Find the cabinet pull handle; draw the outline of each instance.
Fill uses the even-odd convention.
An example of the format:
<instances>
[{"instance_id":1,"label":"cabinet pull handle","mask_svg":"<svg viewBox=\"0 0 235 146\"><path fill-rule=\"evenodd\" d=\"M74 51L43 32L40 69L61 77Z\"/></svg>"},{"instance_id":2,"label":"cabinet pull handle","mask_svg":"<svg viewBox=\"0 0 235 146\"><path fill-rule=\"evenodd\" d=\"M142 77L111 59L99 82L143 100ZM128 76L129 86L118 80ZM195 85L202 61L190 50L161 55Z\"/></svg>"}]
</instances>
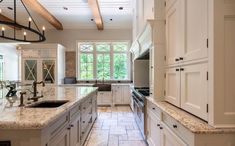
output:
<instances>
[{"instance_id":1,"label":"cabinet pull handle","mask_svg":"<svg viewBox=\"0 0 235 146\"><path fill-rule=\"evenodd\" d=\"M155 108L151 108L154 110L155 110Z\"/></svg>"},{"instance_id":2,"label":"cabinet pull handle","mask_svg":"<svg viewBox=\"0 0 235 146\"><path fill-rule=\"evenodd\" d=\"M70 127L74 127L74 125L70 125Z\"/></svg>"},{"instance_id":3,"label":"cabinet pull handle","mask_svg":"<svg viewBox=\"0 0 235 146\"><path fill-rule=\"evenodd\" d=\"M72 128L68 127L67 130L70 130Z\"/></svg>"},{"instance_id":4,"label":"cabinet pull handle","mask_svg":"<svg viewBox=\"0 0 235 146\"><path fill-rule=\"evenodd\" d=\"M161 124L157 124L158 128L160 125Z\"/></svg>"},{"instance_id":5,"label":"cabinet pull handle","mask_svg":"<svg viewBox=\"0 0 235 146\"><path fill-rule=\"evenodd\" d=\"M162 127L158 127L162 130L164 128Z\"/></svg>"},{"instance_id":6,"label":"cabinet pull handle","mask_svg":"<svg viewBox=\"0 0 235 146\"><path fill-rule=\"evenodd\" d=\"M173 125L173 128L177 128L177 125Z\"/></svg>"},{"instance_id":7,"label":"cabinet pull handle","mask_svg":"<svg viewBox=\"0 0 235 146\"><path fill-rule=\"evenodd\" d=\"M85 121L82 122L85 123Z\"/></svg>"},{"instance_id":8,"label":"cabinet pull handle","mask_svg":"<svg viewBox=\"0 0 235 146\"><path fill-rule=\"evenodd\" d=\"M184 71L184 68L180 68L180 71Z\"/></svg>"},{"instance_id":9,"label":"cabinet pull handle","mask_svg":"<svg viewBox=\"0 0 235 146\"><path fill-rule=\"evenodd\" d=\"M152 93L149 94L152 95Z\"/></svg>"},{"instance_id":10,"label":"cabinet pull handle","mask_svg":"<svg viewBox=\"0 0 235 146\"><path fill-rule=\"evenodd\" d=\"M176 71L179 71L179 69L176 69Z\"/></svg>"},{"instance_id":11,"label":"cabinet pull handle","mask_svg":"<svg viewBox=\"0 0 235 146\"><path fill-rule=\"evenodd\" d=\"M177 58L174 60L177 62L180 60Z\"/></svg>"},{"instance_id":12,"label":"cabinet pull handle","mask_svg":"<svg viewBox=\"0 0 235 146\"><path fill-rule=\"evenodd\" d=\"M184 60L184 58L182 57L178 58L181 60Z\"/></svg>"}]
</instances>

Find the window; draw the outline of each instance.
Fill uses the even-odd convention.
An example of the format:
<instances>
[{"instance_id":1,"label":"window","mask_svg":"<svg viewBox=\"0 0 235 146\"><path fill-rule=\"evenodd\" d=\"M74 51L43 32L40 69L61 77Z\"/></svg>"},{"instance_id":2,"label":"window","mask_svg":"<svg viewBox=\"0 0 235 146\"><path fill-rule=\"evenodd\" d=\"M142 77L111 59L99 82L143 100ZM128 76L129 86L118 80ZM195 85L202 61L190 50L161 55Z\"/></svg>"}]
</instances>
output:
<instances>
[{"instance_id":1,"label":"window","mask_svg":"<svg viewBox=\"0 0 235 146\"><path fill-rule=\"evenodd\" d=\"M113 80L111 79L120 80L125 80L129 79L129 56L128 43L126 42L109 43L105 42L92 42L90 43L79 43L78 46L79 66L78 75L81 80L90 80L94 79L103 80Z\"/></svg>"}]
</instances>

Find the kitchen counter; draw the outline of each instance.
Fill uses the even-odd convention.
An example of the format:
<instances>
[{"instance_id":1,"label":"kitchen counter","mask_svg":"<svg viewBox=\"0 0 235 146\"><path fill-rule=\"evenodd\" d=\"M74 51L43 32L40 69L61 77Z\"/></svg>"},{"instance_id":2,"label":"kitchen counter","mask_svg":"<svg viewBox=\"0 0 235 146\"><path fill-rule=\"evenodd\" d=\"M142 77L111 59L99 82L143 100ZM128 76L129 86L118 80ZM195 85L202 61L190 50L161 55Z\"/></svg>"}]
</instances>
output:
<instances>
[{"instance_id":1,"label":"kitchen counter","mask_svg":"<svg viewBox=\"0 0 235 146\"><path fill-rule=\"evenodd\" d=\"M172 105L167 102L157 102L155 101L151 98L147 97L147 100L154 104L155 105L162 110L162 111L170 116L181 124L193 133L201 134L205 133L206 134L214 134L231 133L235 133L235 128L215 128L211 126L206 122L194 116L183 110Z\"/></svg>"},{"instance_id":2,"label":"kitchen counter","mask_svg":"<svg viewBox=\"0 0 235 146\"><path fill-rule=\"evenodd\" d=\"M44 97L40 99L39 100L39 101L48 100L69 100L68 102L61 106L57 108L34 108L18 107L19 103L19 101L16 102L13 107L6 107L5 104L1 105L0 106L0 129L42 129L54 121L58 117L62 115L67 111L84 100L84 99L97 90L97 88L95 87L79 87L75 86L47 86L43 88L44 93Z\"/></svg>"}]
</instances>

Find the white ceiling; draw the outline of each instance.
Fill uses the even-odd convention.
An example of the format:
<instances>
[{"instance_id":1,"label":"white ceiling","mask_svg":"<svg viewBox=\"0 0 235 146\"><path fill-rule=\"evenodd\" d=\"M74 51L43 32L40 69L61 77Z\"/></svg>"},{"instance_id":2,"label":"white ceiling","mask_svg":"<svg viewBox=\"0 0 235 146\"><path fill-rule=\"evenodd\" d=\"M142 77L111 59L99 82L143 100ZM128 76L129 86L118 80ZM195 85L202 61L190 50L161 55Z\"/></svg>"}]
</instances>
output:
<instances>
[{"instance_id":1,"label":"white ceiling","mask_svg":"<svg viewBox=\"0 0 235 146\"><path fill-rule=\"evenodd\" d=\"M90 9L88 5L87 0L38 0L44 7L60 21L65 29L96 29L95 22L90 21L93 17ZM99 2L101 14L104 22L104 29L128 29L132 27L132 0L98 0ZM18 1L17 12L17 18L19 23L27 24L28 16L26 12L24 11L23 6L20 2L20 0L16 0ZM0 9L2 9L2 13L6 16L13 18L13 11L8 9L7 7L13 7L13 0L4 0L0 4ZM46 26L47 30L53 28L50 24L41 17L33 12L29 9L33 17L36 21L39 27ZM67 7L69 9L64 11L63 7ZM123 10L119 10L119 7L123 7ZM114 21L110 21L111 18Z\"/></svg>"}]
</instances>

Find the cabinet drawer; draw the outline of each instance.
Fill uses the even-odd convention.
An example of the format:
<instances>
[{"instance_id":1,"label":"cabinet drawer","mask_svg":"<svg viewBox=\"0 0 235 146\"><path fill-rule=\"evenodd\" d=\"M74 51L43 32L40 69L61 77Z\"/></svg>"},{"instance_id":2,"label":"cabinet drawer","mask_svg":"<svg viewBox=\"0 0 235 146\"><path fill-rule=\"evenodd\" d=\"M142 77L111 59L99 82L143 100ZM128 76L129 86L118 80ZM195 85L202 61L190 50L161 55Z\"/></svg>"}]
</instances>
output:
<instances>
[{"instance_id":1,"label":"cabinet drawer","mask_svg":"<svg viewBox=\"0 0 235 146\"><path fill-rule=\"evenodd\" d=\"M69 123L69 113L67 113L65 114L59 118L57 119L59 120L54 121L54 122L50 127L50 136L53 137L54 136L61 131L64 127L66 125Z\"/></svg>"},{"instance_id":2,"label":"cabinet drawer","mask_svg":"<svg viewBox=\"0 0 235 146\"><path fill-rule=\"evenodd\" d=\"M87 115L83 118L81 120L81 131L85 131L89 128L87 128L92 122L92 115L90 114L88 115Z\"/></svg>"},{"instance_id":3,"label":"cabinet drawer","mask_svg":"<svg viewBox=\"0 0 235 146\"><path fill-rule=\"evenodd\" d=\"M147 106L148 110L152 112L157 118L161 120L162 119L162 115L161 111L157 106L152 103L148 101Z\"/></svg>"},{"instance_id":4,"label":"cabinet drawer","mask_svg":"<svg viewBox=\"0 0 235 146\"><path fill-rule=\"evenodd\" d=\"M80 111L80 105L77 105L71 109L70 114L70 119L74 119L75 118L79 115Z\"/></svg>"},{"instance_id":5,"label":"cabinet drawer","mask_svg":"<svg viewBox=\"0 0 235 146\"><path fill-rule=\"evenodd\" d=\"M190 143L193 141L193 133L192 133L181 124L174 119L168 115L164 113L163 116L163 121L168 128L170 129L177 135L187 143L187 144L192 145L194 144Z\"/></svg>"}]
</instances>

